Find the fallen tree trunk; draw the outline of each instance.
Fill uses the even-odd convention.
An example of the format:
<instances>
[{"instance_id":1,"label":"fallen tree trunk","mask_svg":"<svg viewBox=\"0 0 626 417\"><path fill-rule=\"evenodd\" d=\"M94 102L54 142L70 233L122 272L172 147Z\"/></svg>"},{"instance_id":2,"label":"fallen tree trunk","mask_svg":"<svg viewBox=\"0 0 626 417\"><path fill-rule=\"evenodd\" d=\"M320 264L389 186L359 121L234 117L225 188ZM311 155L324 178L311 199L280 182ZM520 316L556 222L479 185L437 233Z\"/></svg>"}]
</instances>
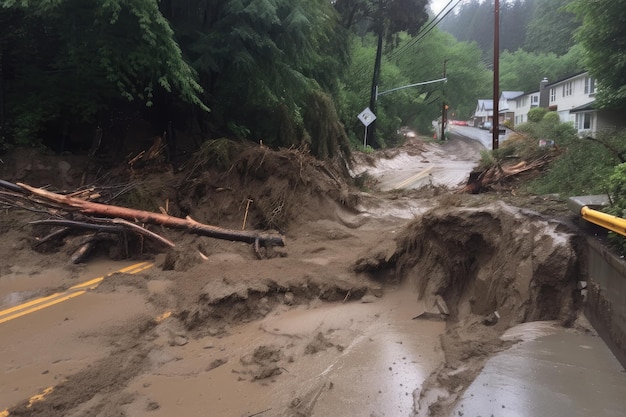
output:
<instances>
[{"instance_id":1,"label":"fallen tree trunk","mask_svg":"<svg viewBox=\"0 0 626 417\"><path fill-rule=\"evenodd\" d=\"M156 213L88 201L70 196L55 193L39 188L32 187L22 183L13 184L3 181L0 185L13 191L18 187L36 197L39 204L45 204L56 209L62 208L68 211L78 212L85 215L95 215L114 219L119 218L135 222L157 224L187 231L194 234L220 239L250 243L263 246L284 246L283 237L277 233L262 233L251 231L243 231L227 229L200 223L189 217L184 219L160 213Z\"/></svg>"}]
</instances>

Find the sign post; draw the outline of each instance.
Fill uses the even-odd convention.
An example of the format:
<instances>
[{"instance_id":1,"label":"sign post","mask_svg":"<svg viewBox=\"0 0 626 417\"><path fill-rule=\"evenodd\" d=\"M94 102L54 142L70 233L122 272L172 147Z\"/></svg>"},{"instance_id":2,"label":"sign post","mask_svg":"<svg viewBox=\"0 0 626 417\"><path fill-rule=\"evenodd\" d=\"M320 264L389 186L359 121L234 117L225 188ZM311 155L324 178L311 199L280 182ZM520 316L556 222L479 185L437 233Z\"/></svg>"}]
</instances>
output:
<instances>
[{"instance_id":1,"label":"sign post","mask_svg":"<svg viewBox=\"0 0 626 417\"><path fill-rule=\"evenodd\" d=\"M371 111L369 107L366 107L357 117L363 124L365 127L364 142L363 147L364 145L364 151L367 145L367 129L370 124L376 120L376 115Z\"/></svg>"}]
</instances>

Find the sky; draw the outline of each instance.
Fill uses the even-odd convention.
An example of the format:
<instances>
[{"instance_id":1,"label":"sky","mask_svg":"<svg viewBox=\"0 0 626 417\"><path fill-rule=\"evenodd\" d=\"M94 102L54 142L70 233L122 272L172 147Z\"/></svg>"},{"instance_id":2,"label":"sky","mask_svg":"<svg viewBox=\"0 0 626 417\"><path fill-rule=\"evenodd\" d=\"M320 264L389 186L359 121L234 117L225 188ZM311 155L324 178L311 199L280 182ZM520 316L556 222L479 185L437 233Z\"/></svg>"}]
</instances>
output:
<instances>
[{"instance_id":1,"label":"sky","mask_svg":"<svg viewBox=\"0 0 626 417\"><path fill-rule=\"evenodd\" d=\"M430 0L429 4L430 4L431 9L435 12L436 15L438 13L447 6L450 1L451 0ZM457 3L456 0L450 5L454 5ZM462 3L461 1L457 6L458 9Z\"/></svg>"},{"instance_id":2,"label":"sky","mask_svg":"<svg viewBox=\"0 0 626 417\"><path fill-rule=\"evenodd\" d=\"M431 9L435 12L435 14L440 12L446 5L449 1L450 0L430 0L430 5Z\"/></svg>"}]
</instances>

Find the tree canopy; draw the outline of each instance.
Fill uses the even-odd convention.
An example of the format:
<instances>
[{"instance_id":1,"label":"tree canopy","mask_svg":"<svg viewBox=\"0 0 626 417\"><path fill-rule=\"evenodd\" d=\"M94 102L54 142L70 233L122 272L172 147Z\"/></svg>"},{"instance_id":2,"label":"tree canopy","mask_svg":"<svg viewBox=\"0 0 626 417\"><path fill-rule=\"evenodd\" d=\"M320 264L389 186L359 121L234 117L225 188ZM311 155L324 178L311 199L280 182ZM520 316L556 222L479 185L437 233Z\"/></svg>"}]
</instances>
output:
<instances>
[{"instance_id":1,"label":"tree canopy","mask_svg":"<svg viewBox=\"0 0 626 417\"><path fill-rule=\"evenodd\" d=\"M582 25L576 33L576 39L585 50L584 61L587 70L598 79L601 87L597 96L598 102L604 107L622 108L626 107L626 34L623 30L626 26L626 0L597 0L592 2L583 0L575 0L569 9L575 13L582 21Z\"/></svg>"}]
</instances>

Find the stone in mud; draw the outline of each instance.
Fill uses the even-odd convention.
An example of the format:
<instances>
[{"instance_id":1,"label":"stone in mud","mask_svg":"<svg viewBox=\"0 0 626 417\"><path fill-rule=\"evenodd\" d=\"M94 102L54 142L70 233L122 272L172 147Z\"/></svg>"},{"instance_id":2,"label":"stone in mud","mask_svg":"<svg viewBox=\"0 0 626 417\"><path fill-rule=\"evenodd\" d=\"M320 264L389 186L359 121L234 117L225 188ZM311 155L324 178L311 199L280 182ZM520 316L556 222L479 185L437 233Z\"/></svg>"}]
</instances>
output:
<instances>
[{"instance_id":1,"label":"stone in mud","mask_svg":"<svg viewBox=\"0 0 626 417\"><path fill-rule=\"evenodd\" d=\"M377 297L373 295L366 295L361 298L361 303L373 303L377 301Z\"/></svg>"}]
</instances>

